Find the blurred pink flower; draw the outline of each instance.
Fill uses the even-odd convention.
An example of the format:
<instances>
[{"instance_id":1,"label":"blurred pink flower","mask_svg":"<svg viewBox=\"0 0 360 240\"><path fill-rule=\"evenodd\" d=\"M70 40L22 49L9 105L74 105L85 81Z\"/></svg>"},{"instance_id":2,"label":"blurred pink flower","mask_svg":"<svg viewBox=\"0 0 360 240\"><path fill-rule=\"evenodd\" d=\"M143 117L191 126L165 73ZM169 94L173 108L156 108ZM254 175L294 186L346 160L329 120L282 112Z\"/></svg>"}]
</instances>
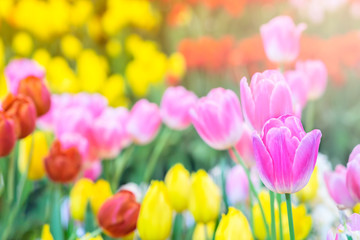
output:
<instances>
[{"instance_id":1,"label":"blurred pink flower","mask_svg":"<svg viewBox=\"0 0 360 240\"><path fill-rule=\"evenodd\" d=\"M325 173L324 177L326 185L327 188L330 195L335 202L341 207L353 207L355 204L355 202L350 195L350 194L346 186L346 175L347 171L346 167L345 167L341 165L337 165L334 172L331 172Z\"/></svg>"},{"instance_id":2,"label":"blurred pink flower","mask_svg":"<svg viewBox=\"0 0 360 240\"><path fill-rule=\"evenodd\" d=\"M84 177L90 179L94 181L101 175L102 169L101 161L96 161L94 162L84 169Z\"/></svg>"},{"instance_id":3,"label":"blurred pink flower","mask_svg":"<svg viewBox=\"0 0 360 240\"><path fill-rule=\"evenodd\" d=\"M145 145L151 142L156 136L161 126L161 122L160 111L158 107L155 103L151 103L145 99L141 99L134 105L130 112L129 119L127 125L127 130L131 135L133 140L136 144Z\"/></svg>"},{"instance_id":4,"label":"blurred pink flower","mask_svg":"<svg viewBox=\"0 0 360 240\"><path fill-rule=\"evenodd\" d=\"M197 100L197 96L192 92L187 90L181 86L171 87L167 88L162 98L160 109L161 116L164 123L170 128L177 130L182 130L186 128L191 124L191 120L189 112L190 108L195 104Z\"/></svg>"},{"instance_id":5,"label":"blurred pink flower","mask_svg":"<svg viewBox=\"0 0 360 240\"><path fill-rule=\"evenodd\" d=\"M226 193L228 197L229 201L232 205L239 203L244 202L248 199L249 192L249 188L247 176L244 170L240 165L237 165L231 169L228 173L226 180Z\"/></svg>"},{"instance_id":6,"label":"blurred pink flower","mask_svg":"<svg viewBox=\"0 0 360 240\"><path fill-rule=\"evenodd\" d=\"M302 189L308 182L314 169L316 162L321 136L320 130L314 130L308 133L305 132L301 123L300 119L294 116L287 115L274 119L270 119L264 126L261 137L257 134L253 135L254 154L260 178L266 187L272 191L279 193L294 193Z\"/></svg>"},{"instance_id":7,"label":"blurred pink flower","mask_svg":"<svg viewBox=\"0 0 360 240\"><path fill-rule=\"evenodd\" d=\"M190 113L193 125L202 139L211 147L218 150L224 150L236 145L241 137L243 129L243 121L239 99L233 91L220 88L215 88L210 91L208 95L202 98L191 108Z\"/></svg>"},{"instance_id":8,"label":"blurred pink flower","mask_svg":"<svg viewBox=\"0 0 360 240\"><path fill-rule=\"evenodd\" d=\"M245 118L252 126L256 131L260 132L265 122L271 118L275 118L285 114L294 114L294 109L291 90L283 75L278 70L268 70L261 73L255 73L252 78L250 88L245 77L242 79L240 84L241 100L243 111Z\"/></svg>"},{"instance_id":9,"label":"blurred pink flower","mask_svg":"<svg viewBox=\"0 0 360 240\"><path fill-rule=\"evenodd\" d=\"M296 70L304 72L307 76L307 83L308 99L313 100L320 98L326 90L328 74L327 73L327 69L325 65L322 61L318 60L308 60L306 61L298 61L296 64Z\"/></svg>"},{"instance_id":10,"label":"blurred pink flower","mask_svg":"<svg viewBox=\"0 0 360 240\"><path fill-rule=\"evenodd\" d=\"M245 164L249 167L253 166L255 163L253 146L252 139L252 132L253 132L250 127L246 124L244 124L243 128L243 132L239 141L236 143L235 148L239 154L242 159L244 160ZM232 149L229 149L229 152L232 159L237 163L238 161Z\"/></svg>"},{"instance_id":11,"label":"blurred pink flower","mask_svg":"<svg viewBox=\"0 0 360 240\"><path fill-rule=\"evenodd\" d=\"M346 185L352 197L356 202L360 202L360 183L359 179L360 173L360 158L354 158L352 161L348 162L347 167L346 181Z\"/></svg>"},{"instance_id":12,"label":"blurred pink flower","mask_svg":"<svg viewBox=\"0 0 360 240\"><path fill-rule=\"evenodd\" d=\"M349 157L348 162L350 162L356 159L360 159L360 144L359 144L355 146L352 151Z\"/></svg>"},{"instance_id":13,"label":"blurred pink flower","mask_svg":"<svg viewBox=\"0 0 360 240\"><path fill-rule=\"evenodd\" d=\"M302 71L292 70L284 72L284 76L285 78L288 83L292 93L293 101L295 108L295 112L297 116L301 116L302 110L306 104L308 100L308 81L309 83L308 76Z\"/></svg>"},{"instance_id":14,"label":"blurred pink flower","mask_svg":"<svg viewBox=\"0 0 360 240\"><path fill-rule=\"evenodd\" d=\"M29 77L33 77L38 78L42 80L45 78L45 69L36 62L32 60L28 59L15 59L17 60L12 60L7 66L5 69L5 75L9 89L10 92L15 95L18 93L18 89L19 87L20 81Z\"/></svg>"},{"instance_id":15,"label":"blurred pink flower","mask_svg":"<svg viewBox=\"0 0 360 240\"><path fill-rule=\"evenodd\" d=\"M72 147L75 147L78 151L80 154L82 158L82 160L84 163L87 159L88 161L89 153L89 143L87 139L81 135L76 133L70 132L66 132L68 133L63 133L62 135L58 137L58 139L60 142L63 149L68 149Z\"/></svg>"},{"instance_id":16,"label":"blurred pink flower","mask_svg":"<svg viewBox=\"0 0 360 240\"><path fill-rule=\"evenodd\" d=\"M294 61L297 57L299 53L300 45L300 40L301 34L306 28L306 24L300 24L296 27L293 21L289 16L279 16L274 18L267 23L261 26L260 30L266 55L270 61L280 64L288 63Z\"/></svg>"}]
</instances>

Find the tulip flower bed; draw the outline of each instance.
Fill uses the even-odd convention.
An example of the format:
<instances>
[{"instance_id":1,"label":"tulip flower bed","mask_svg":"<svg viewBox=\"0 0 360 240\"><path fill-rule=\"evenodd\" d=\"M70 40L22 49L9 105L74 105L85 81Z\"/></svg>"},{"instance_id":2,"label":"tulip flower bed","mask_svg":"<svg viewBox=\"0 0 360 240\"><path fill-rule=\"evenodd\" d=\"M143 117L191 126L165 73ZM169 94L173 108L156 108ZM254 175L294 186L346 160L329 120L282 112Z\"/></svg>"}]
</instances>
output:
<instances>
[{"instance_id":1,"label":"tulip flower bed","mask_svg":"<svg viewBox=\"0 0 360 240\"><path fill-rule=\"evenodd\" d=\"M252 239L279 240L324 239L329 240L360 239L360 160L359 97L360 35L357 24L360 17L360 0L354 0L127 0L0 0L0 239L83 240L137 239L148 240L195 240Z\"/></svg>"}]
</instances>

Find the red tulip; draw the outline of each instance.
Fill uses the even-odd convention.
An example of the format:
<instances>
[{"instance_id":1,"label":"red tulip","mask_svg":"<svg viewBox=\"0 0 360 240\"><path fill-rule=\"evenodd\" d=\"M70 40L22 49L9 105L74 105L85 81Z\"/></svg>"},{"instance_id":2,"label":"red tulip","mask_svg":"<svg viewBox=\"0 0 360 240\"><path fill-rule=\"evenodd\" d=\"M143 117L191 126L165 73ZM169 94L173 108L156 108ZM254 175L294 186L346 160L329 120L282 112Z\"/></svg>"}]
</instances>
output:
<instances>
[{"instance_id":1,"label":"red tulip","mask_svg":"<svg viewBox=\"0 0 360 240\"><path fill-rule=\"evenodd\" d=\"M70 147L65 149L61 144L60 141L56 140L51 147L49 155L44 159L45 163L45 168L48 176L52 181L62 183L67 183L73 181L77 176L80 171L82 162L81 155L76 147Z\"/></svg>"},{"instance_id":2,"label":"red tulip","mask_svg":"<svg viewBox=\"0 0 360 240\"><path fill-rule=\"evenodd\" d=\"M39 78L33 77L28 77L20 81L18 90L18 94L22 94L27 96L31 98L33 101L35 105L38 117L43 115L49 111L51 104L51 95L43 80Z\"/></svg>"},{"instance_id":3,"label":"red tulip","mask_svg":"<svg viewBox=\"0 0 360 240\"><path fill-rule=\"evenodd\" d=\"M3 110L0 110L0 157L3 157L8 155L12 150L15 145L16 139L15 129L14 122L11 118L7 117L7 116Z\"/></svg>"},{"instance_id":4,"label":"red tulip","mask_svg":"<svg viewBox=\"0 0 360 240\"><path fill-rule=\"evenodd\" d=\"M24 138L33 132L35 128L36 124L36 109L34 104L31 99L23 95L15 96L9 93L2 104L2 107L8 116L14 119L15 126L15 130L16 134L19 139Z\"/></svg>"},{"instance_id":5,"label":"red tulip","mask_svg":"<svg viewBox=\"0 0 360 240\"><path fill-rule=\"evenodd\" d=\"M140 208L140 204L136 202L136 198L132 192L125 190L121 190L107 200L105 202L101 207L98 213L97 219L99 224L105 233L110 236L114 238L124 237L132 232L136 229L137 221L139 214Z\"/></svg>"}]
</instances>

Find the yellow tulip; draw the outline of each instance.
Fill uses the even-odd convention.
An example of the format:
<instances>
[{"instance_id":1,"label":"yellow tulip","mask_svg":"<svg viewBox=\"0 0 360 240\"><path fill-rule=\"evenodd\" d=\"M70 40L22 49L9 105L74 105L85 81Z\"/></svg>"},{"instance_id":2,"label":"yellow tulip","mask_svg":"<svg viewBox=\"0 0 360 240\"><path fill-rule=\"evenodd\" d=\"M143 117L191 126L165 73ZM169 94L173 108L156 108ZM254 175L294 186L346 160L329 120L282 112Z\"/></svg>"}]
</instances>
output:
<instances>
[{"instance_id":1,"label":"yellow tulip","mask_svg":"<svg viewBox=\"0 0 360 240\"><path fill-rule=\"evenodd\" d=\"M83 178L76 182L76 183L73 187L70 192L70 212L72 217L76 220L83 221L84 219L87 208L88 203L91 195L94 191L93 190L93 182L87 178Z\"/></svg>"},{"instance_id":2,"label":"yellow tulip","mask_svg":"<svg viewBox=\"0 0 360 240\"><path fill-rule=\"evenodd\" d=\"M300 201L304 202L309 201L315 198L316 197L319 186L318 175L318 169L316 165L315 168L308 183L303 189L296 193L297 198L298 197Z\"/></svg>"},{"instance_id":3,"label":"yellow tulip","mask_svg":"<svg viewBox=\"0 0 360 240\"><path fill-rule=\"evenodd\" d=\"M110 185L108 181L101 179L100 178L93 186L92 191L93 191L90 197L90 201L92 210L95 216L96 216L103 203L110 197L112 196L112 193Z\"/></svg>"},{"instance_id":4,"label":"yellow tulip","mask_svg":"<svg viewBox=\"0 0 360 240\"><path fill-rule=\"evenodd\" d=\"M171 168L167 173L165 177L165 183L167 187L170 199L172 206L177 212L181 212L185 210L188 206L189 196L191 184L190 177L190 173L186 170L182 164L178 163Z\"/></svg>"},{"instance_id":5,"label":"yellow tulip","mask_svg":"<svg viewBox=\"0 0 360 240\"><path fill-rule=\"evenodd\" d=\"M115 39L110 39L106 44L106 51L109 56L114 58L118 56L121 52L122 48L122 46L119 40Z\"/></svg>"},{"instance_id":6,"label":"yellow tulip","mask_svg":"<svg viewBox=\"0 0 360 240\"><path fill-rule=\"evenodd\" d=\"M31 180L37 180L42 178L45 174L44 162L44 158L48 155L49 147L47 141L47 133L40 131L36 131L30 135L20 141L19 150L18 166L21 173L24 173L29 163L29 157L31 153L31 157L30 164L28 171L28 178Z\"/></svg>"},{"instance_id":7,"label":"yellow tulip","mask_svg":"<svg viewBox=\"0 0 360 240\"><path fill-rule=\"evenodd\" d=\"M40 48L35 51L33 55L33 59L39 63L41 65L46 68L51 58L51 56L48 51L44 48Z\"/></svg>"},{"instance_id":8,"label":"yellow tulip","mask_svg":"<svg viewBox=\"0 0 360 240\"><path fill-rule=\"evenodd\" d=\"M69 34L69 35L64 36L61 40L61 49L64 56L70 59L75 59L80 53L82 49L82 44L79 39L78 39L74 36Z\"/></svg>"},{"instance_id":9,"label":"yellow tulip","mask_svg":"<svg viewBox=\"0 0 360 240\"><path fill-rule=\"evenodd\" d=\"M90 240L102 240L104 239L100 236L102 235L99 235L94 237L88 238L86 239ZM87 238L90 234L91 233L86 233L85 235ZM77 238L77 240L80 240L80 238Z\"/></svg>"},{"instance_id":10,"label":"yellow tulip","mask_svg":"<svg viewBox=\"0 0 360 240\"><path fill-rule=\"evenodd\" d=\"M31 52L33 48L33 41L29 34L28 34L25 32L18 32L14 37L12 43L12 47L16 54L20 55L21 56L28 56Z\"/></svg>"},{"instance_id":11,"label":"yellow tulip","mask_svg":"<svg viewBox=\"0 0 360 240\"><path fill-rule=\"evenodd\" d=\"M5 51L3 50L5 50L3 42L1 38L0 39L0 70L1 72L4 66L5 55ZM0 93L1 95L1 90L2 86L1 85L1 81L0 84Z\"/></svg>"},{"instance_id":12,"label":"yellow tulip","mask_svg":"<svg viewBox=\"0 0 360 240\"><path fill-rule=\"evenodd\" d=\"M229 240L234 239L251 240L253 239L250 227L248 222L246 218L242 212L232 207L230 207L227 215L223 215L216 232L215 239L216 240Z\"/></svg>"},{"instance_id":13,"label":"yellow tulip","mask_svg":"<svg viewBox=\"0 0 360 240\"><path fill-rule=\"evenodd\" d=\"M360 214L360 203L356 204L353 208L353 213L355 213Z\"/></svg>"},{"instance_id":14,"label":"yellow tulip","mask_svg":"<svg viewBox=\"0 0 360 240\"><path fill-rule=\"evenodd\" d=\"M7 85L4 74L0 74L0 99L2 99L6 96L8 92Z\"/></svg>"},{"instance_id":15,"label":"yellow tulip","mask_svg":"<svg viewBox=\"0 0 360 240\"><path fill-rule=\"evenodd\" d=\"M112 74L104 84L101 92L107 99L110 105L114 107L123 106L127 106L128 102L128 101L125 96L126 94L126 87L125 82L122 76L118 74Z\"/></svg>"},{"instance_id":16,"label":"yellow tulip","mask_svg":"<svg viewBox=\"0 0 360 240\"><path fill-rule=\"evenodd\" d=\"M312 226L312 220L310 216L306 214L306 209L304 204L300 204L302 205L292 207L294 224L295 238L300 240L306 238L310 231ZM258 202L253 207L253 217L255 222L254 227L255 237L258 239L266 239L266 232ZM259 195L260 200L264 209L265 213L266 221L270 227L271 222L270 205L270 197L268 192L263 191ZM285 202L282 202L281 205L282 227L283 231L283 235L285 240L290 239L288 223L287 208ZM279 208L275 202L275 213L276 229L277 237L279 240Z\"/></svg>"},{"instance_id":17,"label":"yellow tulip","mask_svg":"<svg viewBox=\"0 0 360 240\"><path fill-rule=\"evenodd\" d=\"M77 27L79 27L83 25L89 18L90 17L93 10L93 4L91 0L76 0L75 2L74 0L71 8L70 11L71 18L70 19L71 24Z\"/></svg>"},{"instance_id":18,"label":"yellow tulip","mask_svg":"<svg viewBox=\"0 0 360 240\"><path fill-rule=\"evenodd\" d=\"M54 239L50 231L50 226L48 224L44 224L42 229L41 240L54 240Z\"/></svg>"},{"instance_id":19,"label":"yellow tulip","mask_svg":"<svg viewBox=\"0 0 360 240\"><path fill-rule=\"evenodd\" d=\"M219 188L208 175L205 170L200 170L197 172L192 174L191 181L191 186L189 204L189 209L194 217L196 222L207 223L214 220L218 217L220 210L221 197Z\"/></svg>"},{"instance_id":20,"label":"yellow tulip","mask_svg":"<svg viewBox=\"0 0 360 240\"><path fill-rule=\"evenodd\" d=\"M145 196L141 205L137 226L141 239L146 240L151 240L155 239L160 240L164 240L168 238L170 234L172 226L172 209L169 198L166 186L165 186L164 182L158 181L153 181L150 186Z\"/></svg>"},{"instance_id":21,"label":"yellow tulip","mask_svg":"<svg viewBox=\"0 0 360 240\"><path fill-rule=\"evenodd\" d=\"M181 79L184 75L186 71L186 64L184 56L181 53L177 52L176 52L171 55L170 56L168 60L168 71L167 69L168 75L169 75L178 79Z\"/></svg>"},{"instance_id":22,"label":"yellow tulip","mask_svg":"<svg viewBox=\"0 0 360 240\"><path fill-rule=\"evenodd\" d=\"M202 223L197 223L193 233L192 239L195 240L205 240L212 239L213 233L214 235L215 226L215 222L213 221L206 224ZM206 230L207 236L205 236L205 230ZM206 226L206 229L205 228Z\"/></svg>"}]
</instances>

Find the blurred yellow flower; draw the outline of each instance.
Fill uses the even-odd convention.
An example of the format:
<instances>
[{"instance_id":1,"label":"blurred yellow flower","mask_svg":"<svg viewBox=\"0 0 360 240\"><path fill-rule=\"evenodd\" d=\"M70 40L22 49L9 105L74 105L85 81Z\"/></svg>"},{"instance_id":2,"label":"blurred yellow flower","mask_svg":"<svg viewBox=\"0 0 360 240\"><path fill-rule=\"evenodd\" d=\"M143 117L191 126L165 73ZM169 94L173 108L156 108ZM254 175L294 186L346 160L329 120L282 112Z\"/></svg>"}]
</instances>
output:
<instances>
[{"instance_id":1,"label":"blurred yellow flower","mask_svg":"<svg viewBox=\"0 0 360 240\"><path fill-rule=\"evenodd\" d=\"M41 240L54 240L54 239L50 231L50 228L49 224L44 224L42 229Z\"/></svg>"},{"instance_id":2,"label":"blurred yellow flower","mask_svg":"<svg viewBox=\"0 0 360 240\"><path fill-rule=\"evenodd\" d=\"M87 23L87 28L89 35L93 40L98 41L100 40L103 34L103 31L100 18L95 16L94 15Z\"/></svg>"},{"instance_id":3,"label":"blurred yellow flower","mask_svg":"<svg viewBox=\"0 0 360 240\"><path fill-rule=\"evenodd\" d=\"M319 186L318 175L318 169L316 165L315 168L308 183L303 189L296 193L297 198L298 197L300 201L304 202L309 201L315 198L316 197Z\"/></svg>"},{"instance_id":4,"label":"blurred yellow flower","mask_svg":"<svg viewBox=\"0 0 360 240\"><path fill-rule=\"evenodd\" d=\"M70 9L70 20L71 24L77 27L79 27L85 24L86 22L90 17L93 11L93 4L91 0L75 0L77 1L73 1L73 3Z\"/></svg>"},{"instance_id":5,"label":"blurred yellow flower","mask_svg":"<svg viewBox=\"0 0 360 240\"><path fill-rule=\"evenodd\" d=\"M305 239L310 232L312 225L312 221L311 216L306 214L306 209L304 204L300 204L299 206L292 206L293 213L294 227L295 235L295 239ZM253 207L253 216L255 224L254 223L254 228L255 235L257 239L266 239L266 233L265 226L263 222L262 217L260 210L259 204L257 202ZM259 195L260 200L264 209L265 213L266 220L270 227L271 221L270 194L266 191L262 191ZM282 202L281 205L282 227L283 231L283 235L285 240L290 239L288 224L288 218L287 213L286 202ZM279 239L279 209L277 203L275 203L275 210L276 232Z\"/></svg>"},{"instance_id":6,"label":"blurred yellow flower","mask_svg":"<svg viewBox=\"0 0 360 240\"><path fill-rule=\"evenodd\" d=\"M121 106L127 106L128 104L128 100L125 95L126 95L126 85L124 80L122 76L118 74L112 74L104 84L102 88L101 92L107 99L109 103L109 105L114 107Z\"/></svg>"},{"instance_id":7,"label":"blurred yellow flower","mask_svg":"<svg viewBox=\"0 0 360 240\"><path fill-rule=\"evenodd\" d=\"M115 39L110 39L106 44L106 51L109 56L113 58L117 57L121 52L122 48L121 43L119 40Z\"/></svg>"},{"instance_id":8,"label":"blurred yellow flower","mask_svg":"<svg viewBox=\"0 0 360 240\"><path fill-rule=\"evenodd\" d=\"M218 187L207 173L207 172L201 169L191 175L191 187L189 203L189 209L193 216L196 222L207 223L215 220L218 216L220 211L221 197L220 191Z\"/></svg>"},{"instance_id":9,"label":"blurred yellow flower","mask_svg":"<svg viewBox=\"0 0 360 240\"><path fill-rule=\"evenodd\" d=\"M7 85L4 74L2 72L0 75L0 99L3 99L6 95L8 91L7 89Z\"/></svg>"},{"instance_id":10,"label":"blurred yellow flower","mask_svg":"<svg viewBox=\"0 0 360 240\"><path fill-rule=\"evenodd\" d=\"M180 79L185 75L186 69L186 64L184 56L180 53L178 52L176 52L169 56L168 63L167 74L172 77L174 77L178 79Z\"/></svg>"},{"instance_id":11,"label":"blurred yellow flower","mask_svg":"<svg viewBox=\"0 0 360 240\"><path fill-rule=\"evenodd\" d=\"M46 71L47 69L47 79L53 92L67 92L74 93L78 91L79 89L79 83L77 77L64 58L60 57L54 57L49 61Z\"/></svg>"},{"instance_id":12,"label":"blurred yellow flower","mask_svg":"<svg viewBox=\"0 0 360 240\"><path fill-rule=\"evenodd\" d=\"M215 222L213 221L206 224L202 223L197 223L194 231L192 237L193 240L205 240L212 239L212 237L214 233L215 226ZM205 225L206 227L207 236L205 236Z\"/></svg>"},{"instance_id":13,"label":"blurred yellow flower","mask_svg":"<svg viewBox=\"0 0 360 240\"><path fill-rule=\"evenodd\" d=\"M103 239L100 234L99 235L94 237L88 238L86 239L91 240L103 240ZM90 233L86 233L85 235L86 237L90 235ZM80 240L80 238L77 238L77 240Z\"/></svg>"},{"instance_id":14,"label":"blurred yellow flower","mask_svg":"<svg viewBox=\"0 0 360 240\"><path fill-rule=\"evenodd\" d=\"M141 205L140 211L137 224L137 228L141 239L146 240L151 240L155 239L160 240L164 240L168 238L170 234L172 226L172 209L169 198L166 186L165 186L164 182L158 181L152 181L150 186L145 196Z\"/></svg>"},{"instance_id":15,"label":"blurred yellow flower","mask_svg":"<svg viewBox=\"0 0 360 240\"><path fill-rule=\"evenodd\" d=\"M75 59L80 53L82 49L82 45L79 39L78 40L75 36L68 34L69 35L65 35L61 40L61 49L64 56L70 59Z\"/></svg>"},{"instance_id":16,"label":"blurred yellow flower","mask_svg":"<svg viewBox=\"0 0 360 240\"><path fill-rule=\"evenodd\" d=\"M28 33L24 32L18 32L14 37L12 41L12 47L16 54L20 55L21 56L28 56L31 52L33 48L33 41L31 37Z\"/></svg>"},{"instance_id":17,"label":"blurred yellow flower","mask_svg":"<svg viewBox=\"0 0 360 240\"><path fill-rule=\"evenodd\" d=\"M29 157L32 156L30 161L30 165L28 171L28 178L31 180L38 180L45 176L45 172L44 163L44 159L48 154L49 148L47 140L47 133L42 131L38 131L36 130L30 135L20 141L19 150L18 165L20 173L24 173L29 163Z\"/></svg>"},{"instance_id":18,"label":"blurred yellow flower","mask_svg":"<svg viewBox=\"0 0 360 240\"><path fill-rule=\"evenodd\" d=\"M15 1L13 0L1 0L0 3L0 19L1 17L8 20L10 18L13 6L15 5Z\"/></svg>"},{"instance_id":19,"label":"blurred yellow flower","mask_svg":"<svg viewBox=\"0 0 360 240\"><path fill-rule=\"evenodd\" d=\"M93 182L87 178L83 178L78 181L77 181L73 187L70 192L70 211L72 218L76 220L83 221L84 219L88 203L90 197L93 193Z\"/></svg>"},{"instance_id":20,"label":"blurred yellow flower","mask_svg":"<svg viewBox=\"0 0 360 240\"><path fill-rule=\"evenodd\" d=\"M40 48L35 51L33 55L33 59L39 63L41 65L46 68L48 64L51 59L51 56L49 52L45 49L44 48Z\"/></svg>"},{"instance_id":21,"label":"blurred yellow flower","mask_svg":"<svg viewBox=\"0 0 360 240\"><path fill-rule=\"evenodd\" d=\"M356 204L353 208L353 213L355 213L360 214L360 203Z\"/></svg>"},{"instance_id":22,"label":"blurred yellow flower","mask_svg":"<svg viewBox=\"0 0 360 240\"><path fill-rule=\"evenodd\" d=\"M94 184L92 189L92 193L90 197L90 201L92 210L95 216L97 216L97 214L102 205L108 198L112 196L112 193L110 185L108 181L101 179Z\"/></svg>"},{"instance_id":23,"label":"blurred yellow flower","mask_svg":"<svg viewBox=\"0 0 360 240\"><path fill-rule=\"evenodd\" d=\"M0 71L1 73L4 66L5 54L5 52L4 45L2 40L0 37Z\"/></svg>"},{"instance_id":24,"label":"blurred yellow flower","mask_svg":"<svg viewBox=\"0 0 360 240\"><path fill-rule=\"evenodd\" d=\"M245 216L241 211L236 209L232 207L230 207L228 213L225 215L223 215L217 229L215 237L215 240L234 240L236 239L251 240L253 239L251 230L248 222L246 217Z\"/></svg>"},{"instance_id":25,"label":"blurred yellow flower","mask_svg":"<svg viewBox=\"0 0 360 240\"><path fill-rule=\"evenodd\" d=\"M190 189L191 185L190 174L184 167L182 164L178 163L171 168L167 173L165 177L165 183L167 187L171 204L174 209L178 212L184 211L188 206Z\"/></svg>"}]
</instances>

